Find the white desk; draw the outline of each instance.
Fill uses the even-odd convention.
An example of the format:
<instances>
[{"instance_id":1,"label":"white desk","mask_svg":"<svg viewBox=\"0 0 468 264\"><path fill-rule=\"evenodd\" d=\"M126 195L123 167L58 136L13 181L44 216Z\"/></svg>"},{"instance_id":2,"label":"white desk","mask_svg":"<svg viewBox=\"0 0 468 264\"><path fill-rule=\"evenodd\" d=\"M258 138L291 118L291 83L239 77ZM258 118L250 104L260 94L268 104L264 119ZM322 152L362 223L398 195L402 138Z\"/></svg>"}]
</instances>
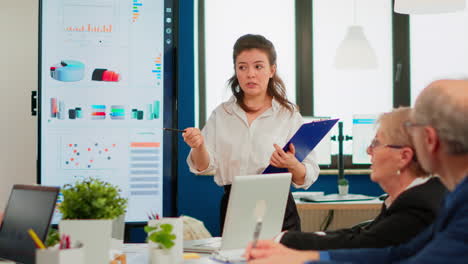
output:
<instances>
[{"instance_id":1,"label":"white desk","mask_svg":"<svg viewBox=\"0 0 468 264\"><path fill-rule=\"evenodd\" d=\"M364 221L374 219L380 212L382 205L382 201L378 199L374 199L375 200L359 201L337 202L315 203L307 202L307 203L296 200L298 211L301 221L302 231L307 232L311 232L320 231L320 227L324 225L324 222L329 214L333 212L334 217L327 230L334 230L342 228L348 228Z\"/></svg>"},{"instance_id":2,"label":"white desk","mask_svg":"<svg viewBox=\"0 0 468 264\"><path fill-rule=\"evenodd\" d=\"M124 252L127 256L127 264L148 264L148 249L147 244L124 244ZM184 260L182 264L219 264L220 262L215 261L209 258L209 255L200 254L202 257L198 259L194 259Z\"/></svg>"}]
</instances>

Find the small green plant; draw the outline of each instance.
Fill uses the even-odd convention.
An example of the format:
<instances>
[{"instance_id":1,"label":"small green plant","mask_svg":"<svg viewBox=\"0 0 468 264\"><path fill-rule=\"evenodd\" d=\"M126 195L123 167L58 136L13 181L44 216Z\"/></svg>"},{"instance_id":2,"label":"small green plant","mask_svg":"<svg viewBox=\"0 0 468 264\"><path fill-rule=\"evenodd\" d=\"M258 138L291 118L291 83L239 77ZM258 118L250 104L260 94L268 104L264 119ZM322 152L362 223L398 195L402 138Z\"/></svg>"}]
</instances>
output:
<instances>
[{"instance_id":1,"label":"small green plant","mask_svg":"<svg viewBox=\"0 0 468 264\"><path fill-rule=\"evenodd\" d=\"M349 185L349 183L347 179L345 178L339 178L338 181L338 185L341 186L345 186Z\"/></svg>"},{"instance_id":2,"label":"small green plant","mask_svg":"<svg viewBox=\"0 0 468 264\"><path fill-rule=\"evenodd\" d=\"M153 242L157 244L160 249L167 249L165 250L172 248L175 244L174 240L176 239L176 235L172 233L173 227L171 224L159 224L161 225L153 226L146 226L144 227L144 231L148 234L147 239L148 240Z\"/></svg>"},{"instance_id":3,"label":"small green plant","mask_svg":"<svg viewBox=\"0 0 468 264\"><path fill-rule=\"evenodd\" d=\"M60 242L60 238L58 230L53 228L49 228L49 229L45 242L45 246L48 247L52 247L59 243Z\"/></svg>"},{"instance_id":4,"label":"small green plant","mask_svg":"<svg viewBox=\"0 0 468 264\"><path fill-rule=\"evenodd\" d=\"M98 179L93 178L77 181L74 185L66 184L62 190L63 201L58 207L63 219L114 219L124 214L127 204L127 199L121 197L118 187Z\"/></svg>"}]
</instances>

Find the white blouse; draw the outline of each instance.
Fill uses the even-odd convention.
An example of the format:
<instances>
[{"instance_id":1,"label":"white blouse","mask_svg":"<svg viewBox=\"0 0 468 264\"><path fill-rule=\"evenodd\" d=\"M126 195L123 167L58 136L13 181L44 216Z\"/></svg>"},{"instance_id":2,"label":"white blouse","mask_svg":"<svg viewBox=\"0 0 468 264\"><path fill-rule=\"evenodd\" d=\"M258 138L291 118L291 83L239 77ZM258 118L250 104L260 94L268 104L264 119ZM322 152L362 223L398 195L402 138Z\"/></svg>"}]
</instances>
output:
<instances>
[{"instance_id":1,"label":"white blouse","mask_svg":"<svg viewBox=\"0 0 468 264\"><path fill-rule=\"evenodd\" d=\"M236 99L233 95L228 101L221 104L214 110L202 131L203 136L210 159L208 168L202 171L196 169L191 159L191 152L186 159L191 171L196 174L214 174L214 180L219 186L231 184L234 176L257 174L261 174L268 165L272 154L275 150L273 144L275 143L283 147L303 123L302 117L298 111L290 112L273 99L272 106L258 117L249 125L245 111L236 103ZM318 178L319 168L313 150L302 162L306 167L305 183L299 186L293 182L293 187L307 189Z\"/></svg>"}]
</instances>

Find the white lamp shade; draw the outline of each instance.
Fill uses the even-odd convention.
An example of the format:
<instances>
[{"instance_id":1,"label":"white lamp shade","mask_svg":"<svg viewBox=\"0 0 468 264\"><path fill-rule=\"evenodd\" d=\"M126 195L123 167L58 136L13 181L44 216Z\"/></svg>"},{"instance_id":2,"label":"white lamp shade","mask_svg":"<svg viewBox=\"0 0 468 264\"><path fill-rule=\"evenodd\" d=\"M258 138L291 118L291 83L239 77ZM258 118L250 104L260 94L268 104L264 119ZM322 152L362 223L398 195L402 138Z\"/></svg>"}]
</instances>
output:
<instances>
[{"instance_id":1,"label":"white lamp shade","mask_svg":"<svg viewBox=\"0 0 468 264\"><path fill-rule=\"evenodd\" d=\"M466 0L395 0L394 9L395 12L403 14L428 14L445 13L459 11L464 9Z\"/></svg>"},{"instance_id":2,"label":"white lamp shade","mask_svg":"<svg viewBox=\"0 0 468 264\"><path fill-rule=\"evenodd\" d=\"M344 39L340 44L337 50L335 61L335 67L338 69L372 69L377 68L377 58L375 52L366 38L364 34L362 26L354 26L349 27L346 35Z\"/></svg>"}]
</instances>

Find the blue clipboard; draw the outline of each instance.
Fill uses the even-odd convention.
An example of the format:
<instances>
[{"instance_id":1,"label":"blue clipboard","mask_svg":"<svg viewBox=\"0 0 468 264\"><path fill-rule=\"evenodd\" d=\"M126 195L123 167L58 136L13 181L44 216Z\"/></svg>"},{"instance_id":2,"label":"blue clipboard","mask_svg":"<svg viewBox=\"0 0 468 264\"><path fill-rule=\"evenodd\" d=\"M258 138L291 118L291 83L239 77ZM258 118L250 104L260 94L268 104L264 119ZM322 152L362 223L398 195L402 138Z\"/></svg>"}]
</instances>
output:
<instances>
[{"instance_id":1,"label":"blue clipboard","mask_svg":"<svg viewBox=\"0 0 468 264\"><path fill-rule=\"evenodd\" d=\"M304 123L293 136L286 144L283 148L284 152L289 151L289 146L292 142L296 151L295 156L298 160L298 161L302 162L306 157L325 136L337 122L340 119L329 119L327 120L315 121L308 123ZM269 165L263 172L263 174L272 173L277 173L288 172L287 168L279 168Z\"/></svg>"}]
</instances>

